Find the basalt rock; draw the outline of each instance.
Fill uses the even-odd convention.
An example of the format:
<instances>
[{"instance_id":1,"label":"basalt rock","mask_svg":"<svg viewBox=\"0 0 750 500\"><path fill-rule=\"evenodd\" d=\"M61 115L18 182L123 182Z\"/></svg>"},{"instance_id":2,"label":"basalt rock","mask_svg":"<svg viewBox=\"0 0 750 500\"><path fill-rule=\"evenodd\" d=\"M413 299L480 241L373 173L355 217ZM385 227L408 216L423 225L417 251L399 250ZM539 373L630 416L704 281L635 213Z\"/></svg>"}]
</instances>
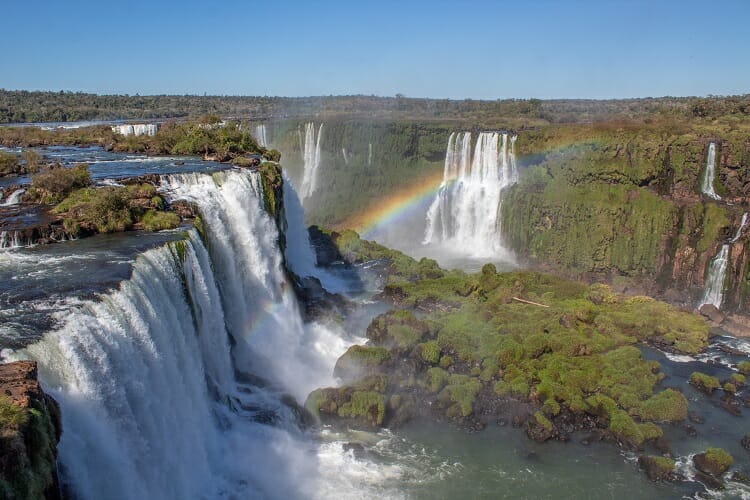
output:
<instances>
[{"instance_id":1,"label":"basalt rock","mask_svg":"<svg viewBox=\"0 0 750 500\"><path fill-rule=\"evenodd\" d=\"M61 498L56 469L57 444L61 433L61 425L59 407L52 397L44 393L37 379L37 367L34 361L22 361L0 365L0 447L0 498L45 499L51 500Z\"/></svg>"}]
</instances>

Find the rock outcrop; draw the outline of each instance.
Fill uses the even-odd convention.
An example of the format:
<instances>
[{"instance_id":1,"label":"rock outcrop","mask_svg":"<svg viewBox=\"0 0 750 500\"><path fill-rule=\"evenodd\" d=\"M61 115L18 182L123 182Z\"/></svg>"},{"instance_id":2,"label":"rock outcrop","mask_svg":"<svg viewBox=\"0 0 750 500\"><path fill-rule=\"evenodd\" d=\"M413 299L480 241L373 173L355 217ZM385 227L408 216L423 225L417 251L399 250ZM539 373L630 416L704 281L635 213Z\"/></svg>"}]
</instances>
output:
<instances>
[{"instance_id":1,"label":"rock outcrop","mask_svg":"<svg viewBox=\"0 0 750 500\"><path fill-rule=\"evenodd\" d=\"M61 499L57 476L56 464L57 446L61 432L61 425L59 407L52 397L44 393L37 379L37 364L32 361L21 361L0 365L0 498L35 499Z\"/></svg>"}]
</instances>

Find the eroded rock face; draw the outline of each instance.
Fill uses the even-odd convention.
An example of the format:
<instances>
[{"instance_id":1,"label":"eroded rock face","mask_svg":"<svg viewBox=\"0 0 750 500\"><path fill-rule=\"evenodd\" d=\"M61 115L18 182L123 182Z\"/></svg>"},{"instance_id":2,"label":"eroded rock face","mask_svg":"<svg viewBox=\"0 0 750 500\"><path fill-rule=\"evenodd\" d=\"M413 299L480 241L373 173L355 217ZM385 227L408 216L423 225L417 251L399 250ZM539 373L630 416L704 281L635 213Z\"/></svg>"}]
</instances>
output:
<instances>
[{"instance_id":1,"label":"eroded rock face","mask_svg":"<svg viewBox=\"0 0 750 500\"><path fill-rule=\"evenodd\" d=\"M59 408L53 398L44 393L37 379L37 364L32 361L21 361L0 365L0 457L0 498L48 499L59 499L60 495L56 469L57 444L60 438L61 428Z\"/></svg>"}]
</instances>

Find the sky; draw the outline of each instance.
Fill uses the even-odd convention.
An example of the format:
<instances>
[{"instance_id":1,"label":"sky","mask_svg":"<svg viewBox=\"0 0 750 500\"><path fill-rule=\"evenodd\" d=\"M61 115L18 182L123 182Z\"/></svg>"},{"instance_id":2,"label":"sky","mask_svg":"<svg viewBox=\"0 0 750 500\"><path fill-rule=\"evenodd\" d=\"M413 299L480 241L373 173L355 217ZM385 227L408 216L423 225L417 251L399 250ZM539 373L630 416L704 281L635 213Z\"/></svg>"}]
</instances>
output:
<instances>
[{"instance_id":1,"label":"sky","mask_svg":"<svg viewBox=\"0 0 750 500\"><path fill-rule=\"evenodd\" d=\"M85 91L103 94L178 94L306 96L354 94L462 99L547 98L611 98L750 94L750 0L568 0L390 1L184 0L180 1L2 0L3 40L0 62L0 89Z\"/></svg>"}]
</instances>

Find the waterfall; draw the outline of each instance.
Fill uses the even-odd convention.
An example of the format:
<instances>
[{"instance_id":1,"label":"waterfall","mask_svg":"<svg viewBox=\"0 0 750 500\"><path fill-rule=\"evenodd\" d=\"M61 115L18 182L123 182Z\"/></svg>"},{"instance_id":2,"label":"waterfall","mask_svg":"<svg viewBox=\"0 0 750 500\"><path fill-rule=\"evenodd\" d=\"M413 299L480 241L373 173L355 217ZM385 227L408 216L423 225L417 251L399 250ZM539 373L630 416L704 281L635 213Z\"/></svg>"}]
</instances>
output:
<instances>
[{"instance_id":1,"label":"waterfall","mask_svg":"<svg viewBox=\"0 0 750 500\"><path fill-rule=\"evenodd\" d=\"M6 201L0 204L0 206L6 207L18 204L22 195L26 192L26 189L22 188L15 191L9 195Z\"/></svg>"},{"instance_id":2,"label":"waterfall","mask_svg":"<svg viewBox=\"0 0 750 500\"><path fill-rule=\"evenodd\" d=\"M260 124L255 126L254 133L254 137L258 143L258 145L262 147L267 148L269 144L268 142L266 133L267 133L265 124Z\"/></svg>"},{"instance_id":3,"label":"waterfall","mask_svg":"<svg viewBox=\"0 0 750 500\"><path fill-rule=\"evenodd\" d=\"M500 224L500 212L503 190L518 181L518 176L514 152L515 136L510 136L506 133L484 132L479 134L472 158L471 151L471 133L451 133L446 152L443 179L438 192L427 212L424 244L458 245L470 249L472 255L487 257L506 252L501 245Z\"/></svg>"},{"instance_id":4,"label":"waterfall","mask_svg":"<svg viewBox=\"0 0 750 500\"><path fill-rule=\"evenodd\" d=\"M316 135L314 122L306 123L303 152L303 159L304 163L303 178L301 192L303 199L309 198L317 189L317 179L321 156L321 146L320 142L323 128L323 124L320 125Z\"/></svg>"},{"instance_id":5,"label":"waterfall","mask_svg":"<svg viewBox=\"0 0 750 500\"><path fill-rule=\"evenodd\" d=\"M372 162L372 143L369 143L368 146L368 166L371 166Z\"/></svg>"},{"instance_id":6,"label":"waterfall","mask_svg":"<svg viewBox=\"0 0 750 500\"><path fill-rule=\"evenodd\" d=\"M295 414L285 402L284 393L291 393L299 402L315 387L333 384L332 366L348 346L340 336L319 325L302 325L292 290L285 278L276 225L263 208L262 189L258 173L234 170L216 173L171 175L162 179L162 190L171 200L184 199L197 204L207 245L194 229L186 239L144 252L137 258L130 278L96 300L72 302L68 311L59 313L59 328L12 357L29 357L39 361L42 382L61 404L64 432L58 449L63 481L77 499L197 498L306 498L319 487L313 481L320 473L312 446L298 429Z\"/></svg>"},{"instance_id":7,"label":"waterfall","mask_svg":"<svg viewBox=\"0 0 750 500\"><path fill-rule=\"evenodd\" d=\"M285 233L288 240L297 243L286 245L285 255L289 268L297 275L301 277L314 277L318 279L326 290L332 293L343 293L345 289L344 283L325 270L318 267L316 258L304 220L304 209L291 181L284 172L283 196L284 202L284 209L287 226Z\"/></svg>"},{"instance_id":8,"label":"waterfall","mask_svg":"<svg viewBox=\"0 0 750 500\"><path fill-rule=\"evenodd\" d=\"M113 132L126 136L133 135L137 136L144 135L153 136L157 132L158 126L157 124L124 124L120 125L111 126Z\"/></svg>"},{"instance_id":9,"label":"waterfall","mask_svg":"<svg viewBox=\"0 0 750 500\"><path fill-rule=\"evenodd\" d=\"M737 241L741 238L742 234L743 231L748 221L749 212L745 212L742 217L740 225L735 235L731 241L729 243L733 243Z\"/></svg>"},{"instance_id":10,"label":"waterfall","mask_svg":"<svg viewBox=\"0 0 750 500\"><path fill-rule=\"evenodd\" d=\"M346 165L348 165L348 157L347 152L345 148L342 148L342 153L345 164Z\"/></svg>"},{"instance_id":11,"label":"waterfall","mask_svg":"<svg viewBox=\"0 0 750 500\"><path fill-rule=\"evenodd\" d=\"M720 200L721 198L714 190L715 167L716 151L715 143L711 142L709 145L705 171L701 188L702 193L716 200Z\"/></svg>"},{"instance_id":12,"label":"waterfall","mask_svg":"<svg viewBox=\"0 0 750 500\"><path fill-rule=\"evenodd\" d=\"M713 259L710 266L703 296L699 305L699 307L706 304L711 304L720 310L723 299L723 290L728 260L730 244L724 244L717 255Z\"/></svg>"},{"instance_id":13,"label":"waterfall","mask_svg":"<svg viewBox=\"0 0 750 500\"><path fill-rule=\"evenodd\" d=\"M18 231L0 231L0 249L10 249L31 246L33 243L26 241L23 240L22 233Z\"/></svg>"}]
</instances>

